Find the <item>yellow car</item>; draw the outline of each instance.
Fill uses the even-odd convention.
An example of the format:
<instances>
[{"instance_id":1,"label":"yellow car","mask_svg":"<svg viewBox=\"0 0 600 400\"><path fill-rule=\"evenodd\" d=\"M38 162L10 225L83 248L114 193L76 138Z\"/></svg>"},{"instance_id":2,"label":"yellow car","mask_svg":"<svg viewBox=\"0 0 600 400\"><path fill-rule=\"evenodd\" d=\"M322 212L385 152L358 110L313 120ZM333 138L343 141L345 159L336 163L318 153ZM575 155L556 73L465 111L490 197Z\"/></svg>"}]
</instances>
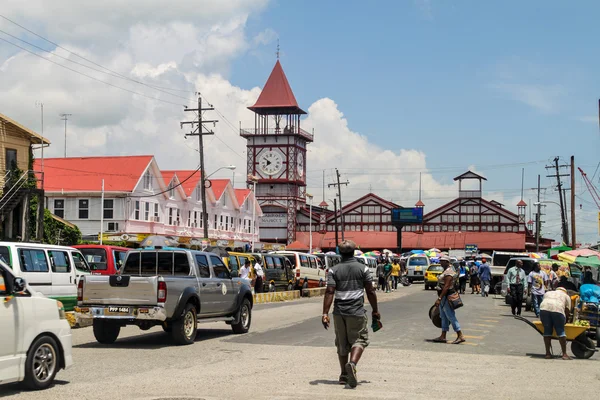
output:
<instances>
[{"instance_id":1,"label":"yellow car","mask_svg":"<svg viewBox=\"0 0 600 400\"><path fill-rule=\"evenodd\" d=\"M438 282L438 276L444 271L443 267L439 264L433 264L428 267L425 273L424 278L424 282L425 290L431 289L435 288Z\"/></svg>"}]
</instances>

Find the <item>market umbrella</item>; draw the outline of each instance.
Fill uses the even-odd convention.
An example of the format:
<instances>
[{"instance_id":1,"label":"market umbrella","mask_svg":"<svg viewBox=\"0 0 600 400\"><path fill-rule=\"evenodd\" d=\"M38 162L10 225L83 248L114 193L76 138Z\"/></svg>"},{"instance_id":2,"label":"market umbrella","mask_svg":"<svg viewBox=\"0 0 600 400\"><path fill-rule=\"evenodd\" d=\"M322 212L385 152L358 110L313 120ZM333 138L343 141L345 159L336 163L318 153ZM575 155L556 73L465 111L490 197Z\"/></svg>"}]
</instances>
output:
<instances>
[{"instance_id":1,"label":"market umbrella","mask_svg":"<svg viewBox=\"0 0 600 400\"><path fill-rule=\"evenodd\" d=\"M229 253L228 252L225 248L216 246L208 246L205 251L207 252L211 252L221 257L229 257Z\"/></svg>"},{"instance_id":2,"label":"market umbrella","mask_svg":"<svg viewBox=\"0 0 600 400\"><path fill-rule=\"evenodd\" d=\"M442 253L438 251L439 252L432 251L428 251L425 253L428 257L433 258L439 258L443 256L443 254Z\"/></svg>"},{"instance_id":3,"label":"market umbrella","mask_svg":"<svg viewBox=\"0 0 600 400\"><path fill-rule=\"evenodd\" d=\"M363 255L363 252L360 250L356 249L354 252L354 256L359 256Z\"/></svg>"},{"instance_id":4,"label":"market umbrella","mask_svg":"<svg viewBox=\"0 0 600 400\"><path fill-rule=\"evenodd\" d=\"M337 253L333 251L330 251L324 254L328 255L337 255Z\"/></svg>"},{"instance_id":5,"label":"market umbrella","mask_svg":"<svg viewBox=\"0 0 600 400\"><path fill-rule=\"evenodd\" d=\"M140 243L140 247L144 248L153 247L178 247L179 243L176 239L170 236L165 236L153 235L146 238Z\"/></svg>"},{"instance_id":6,"label":"market umbrella","mask_svg":"<svg viewBox=\"0 0 600 400\"><path fill-rule=\"evenodd\" d=\"M364 252L364 256L371 257L379 257L380 255L381 254L377 251L373 251L365 253Z\"/></svg>"},{"instance_id":7,"label":"market umbrella","mask_svg":"<svg viewBox=\"0 0 600 400\"><path fill-rule=\"evenodd\" d=\"M532 258L540 259L542 257L539 254L535 253L529 253L529 257Z\"/></svg>"},{"instance_id":8,"label":"market umbrella","mask_svg":"<svg viewBox=\"0 0 600 400\"><path fill-rule=\"evenodd\" d=\"M391 250L385 249L382 251L382 253L387 254L392 254L393 252Z\"/></svg>"},{"instance_id":9,"label":"market umbrella","mask_svg":"<svg viewBox=\"0 0 600 400\"><path fill-rule=\"evenodd\" d=\"M432 248L427 251L431 252L435 252L439 253L442 251L436 248Z\"/></svg>"},{"instance_id":10,"label":"market umbrella","mask_svg":"<svg viewBox=\"0 0 600 400\"><path fill-rule=\"evenodd\" d=\"M411 250L410 253L415 254L422 254L426 252L423 250Z\"/></svg>"},{"instance_id":11,"label":"market umbrella","mask_svg":"<svg viewBox=\"0 0 600 400\"><path fill-rule=\"evenodd\" d=\"M599 256L591 256L583 257L585 256L580 256L575 259L575 263L581 266L600 267L600 258L597 257Z\"/></svg>"},{"instance_id":12,"label":"market umbrella","mask_svg":"<svg viewBox=\"0 0 600 400\"><path fill-rule=\"evenodd\" d=\"M588 257L593 256L600 257L600 253L596 251L589 249L579 249L577 250L573 250L564 252L558 254L558 260L565 261L571 263L575 262L577 257Z\"/></svg>"}]
</instances>

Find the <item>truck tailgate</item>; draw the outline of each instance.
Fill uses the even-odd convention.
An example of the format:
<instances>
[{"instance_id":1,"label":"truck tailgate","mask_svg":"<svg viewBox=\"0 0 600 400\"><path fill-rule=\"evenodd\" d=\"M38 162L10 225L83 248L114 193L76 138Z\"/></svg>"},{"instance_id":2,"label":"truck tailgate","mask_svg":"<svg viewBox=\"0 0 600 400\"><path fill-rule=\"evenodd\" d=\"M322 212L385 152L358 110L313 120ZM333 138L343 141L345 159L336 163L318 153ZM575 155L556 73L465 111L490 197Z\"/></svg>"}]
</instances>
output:
<instances>
[{"instance_id":1,"label":"truck tailgate","mask_svg":"<svg viewBox=\"0 0 600 400\"><path fill-rule=\"evenodd\" d=\"M158 276L147 277L120 275L109 276L95 275L87 275L83 287L83 300L82 304L91 305L145 305L149 306L157 304L157 294Z\"/></svg>"}]
</instances>

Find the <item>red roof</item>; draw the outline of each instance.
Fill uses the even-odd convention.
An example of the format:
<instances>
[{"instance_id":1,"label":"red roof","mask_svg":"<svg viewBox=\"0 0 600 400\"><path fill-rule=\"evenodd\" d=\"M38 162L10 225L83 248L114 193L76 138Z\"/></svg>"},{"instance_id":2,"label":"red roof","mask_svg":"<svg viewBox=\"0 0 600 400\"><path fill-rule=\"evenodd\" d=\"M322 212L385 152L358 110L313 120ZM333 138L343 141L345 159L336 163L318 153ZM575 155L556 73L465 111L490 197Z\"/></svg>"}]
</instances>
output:
<instances>
[{"instance_id":1,"label":"red roof","mask_svg":"<svg viewBox=\"0 0 600 400\"><path fill-rule=\"evenodd\" d=\"M525 203L524 200L521 199L517 205L518 207L527 206L527 205L526 201Z\"/></svg>"},{"instance_id":2,"label":"red roof","mask_svg":"<svg viewBox=\"0 0 600 400\"><path fill-rule=\"evenodd\" d=\"M153 158L150 154L141 156L123 156L89 157L49 158L44 159L44 189L49 192L100 192L102 188L102 182L104 178L105 191L126 192L132 192ZM41 160L35 159L34 170L41 170Z\"/></svg>"},{"instance_id":3,"label":"red roof","mask_svg":"<svg viewBox=\"0 0 600 400\"><path fill-rule=\"evenodd\" d=\"M423 207L426 205L420 200L414 205L417 207Z\"/></svg>"},{"instance_id":4,"label":"red roof","mask_svg":"<svg viewBox=\"0 0 600 400\"><path fill-rule=\"evenodd\" d=\"M240 206L242 206L242 205L251 192L251 190L249 189L234 189L236 196L237 201Z\"/></svg>"},{"instance_id":5,"label":"red roof","mask_svg":"<svg viewBox=\"0 0 600 400\"><path fill-rule=\"evenodd\" d=\"M422 233L402 232L402 249L419 249L436 248L444 250L451 249L464 249L466 244L476 244L479 249L492 250L525 250L525 234L515 233L489 232L468 232L464 233L452 232L426 232ZM397 242L396 232L351 232L345 232L345 239L353 240L361 249L373 249L396 248ZM313 248L335 248L335 236L333 232L323 234L313 231ZM296 239L307 247L309 240L309 232L296 232Z\"/></svg>"},{"instance_id":6,"label":"red roof","mask_svg":"<svg viewBox=\"0 0 600 400\"><path fill-rule=\"evenodd\" d=\"M248 108L258 113L261 109L282 109L283 113L305 114L307 113L300 109L284 72L278 59L258 99L254 105Z\"/></svg>"},{"instance_id":7,"label":"red roof","mask_svg":"<svg viewBox=\"0 0 600 400\"><path fill-rule=\"evenodd\" d=\"M300 251L309 249L309 246L304 244L303 242L297 240L286 246L286 250L298 250Z\"/></svg>"},{"instance_id":8,"label":"red roof","mask_svg":"<svg viewBox=\"0 0 600 400\"><path fill-rule=\"evenodd\" d=\"M229 179L210 179L210 181L212 185L211 187L217 201L220 199L227 185L230 181Z\"/></svg>"},{"instance_id":9,"label":"red roof","mask_svg":"<svg viewBox=\"0 0 600 400\"><path fill-rule=\"evenodd\" d=\"M170 184L173 175L177 175L179 182L182 182L181 186L185 192L186 196L190 197L199 183L201 178L200 171L190 170L170 170L166 171L161 171L166 185Z\"/></svg>"},{"instance_id":10,"label":"red roof","mask_svg":"<svg viewBox=\"0 0 600 400\"><path fill-rule=\"evenodd\" d=\"M327 202L326 201L322 201L319 205L319 207L325 208L329 206Z\"/></svg>"}]
</instances>

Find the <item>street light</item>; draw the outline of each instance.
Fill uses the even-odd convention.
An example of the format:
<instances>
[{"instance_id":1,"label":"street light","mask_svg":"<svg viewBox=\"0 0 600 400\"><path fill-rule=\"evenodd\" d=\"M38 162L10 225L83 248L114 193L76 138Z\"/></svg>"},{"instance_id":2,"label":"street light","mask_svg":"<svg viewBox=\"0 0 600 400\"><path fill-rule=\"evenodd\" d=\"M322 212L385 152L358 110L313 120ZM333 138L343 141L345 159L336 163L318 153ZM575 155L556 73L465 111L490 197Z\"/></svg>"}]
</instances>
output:
<instances>
[{"instance_id":1,"label":"street light","mask_svg":"<svg viewBox=\"0 0 600 400\"><path fill-rule=\"evenodd\" d=\"M258 177L254 176L255 175L248 174L248 180L252 182L253 184L253 192L254 200L253 207L252 228L252 251L254 254L255 248L255 244L256 226L255 222L256 215L255 217L256 211L256 184L258 180Z\"/></svg>"},{"instance_id":2,"label":"street light","mask_svg":"<svg viewBox=\"0 0 600 400\"><path fill-rule=\"evenodd\" d=\"M563 216L562 211L562 205L559 203L554 201L544 200L546 201L535 202L534 205L538 207L538 220L540 219L540 215L539 208L542 204L547 204L549 203L554 204L560 207L561 207L561 223L562 238L564 242L568 245L568 240L564 240L569 237L568 236L568 228L566 224L566 222L562 217ZM539 227L537 227L538 232L539 231Z\"/></svg>"},{"instance_id":3,"label":"street light","mask_svg":"<svg viewBox=\"0 0 600 400\"><path fill-rule=\"evenodd\" d=\"M312 205L313 195L307 193L306 195L310 201L309 206L309 254L313 253L312 252Z\"/></svg>"},{"instance_id":4,"label":"street light","mask_svg":"<svg viewBox=\"0 0 600 400\"><path fill-rule=\"evenodd\" d=\"M207 176L205 176L205 172L203 169L201 172L201 189L202 205L202 209L203 235L205 240L209 240L208 227L208 216L206 204L206 180L220 170L225 169L235 170L236 166L230 165L228 166L220 167L215 171Z\"/></svg>"}]
</instances>

